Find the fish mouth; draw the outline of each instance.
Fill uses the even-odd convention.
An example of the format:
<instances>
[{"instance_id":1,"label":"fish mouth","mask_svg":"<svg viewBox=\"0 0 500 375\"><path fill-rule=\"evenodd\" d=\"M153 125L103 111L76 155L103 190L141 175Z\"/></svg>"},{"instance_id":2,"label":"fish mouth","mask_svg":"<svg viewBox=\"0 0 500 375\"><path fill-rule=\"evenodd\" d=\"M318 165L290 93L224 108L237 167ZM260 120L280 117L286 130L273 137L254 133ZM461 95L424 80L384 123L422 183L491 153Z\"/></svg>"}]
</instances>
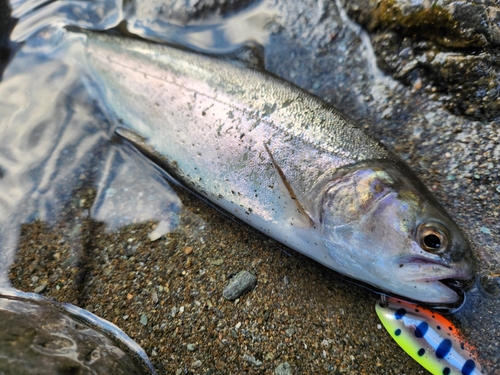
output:
<instances>
[{"instance_id":1,"label":"fish mouth","mask_svg":"<svg viewBox=\"0 0 500 375\"><path fill-rule=\"evenodd\" d=\"M436 300L427 302L420 300L418 302L434 309L451 311L455 311L462 306L465 300L465 292L474 280L472 269L465 264L459 267L457 266L453 267L442 261L438 260L415 256L411 256L398 259L396 272L401 282L417 285L426 285L441 291L449 297L441 301Z\"/></svg>"},{"instance_id":2,"label":"fish mouth","mask_svg":"<svg viewBox=\"0 0 500 375\"><path fill-rule=\"evenodd\" d=\"M465 265L462 267L452 267L443 261L415 256L400 258L397 262L399 267L398 271L402 274L402 280L406 281L425 282L430 282L448 280L470 280L474 277L470 268Z\"/></svg>"}]
</instances>

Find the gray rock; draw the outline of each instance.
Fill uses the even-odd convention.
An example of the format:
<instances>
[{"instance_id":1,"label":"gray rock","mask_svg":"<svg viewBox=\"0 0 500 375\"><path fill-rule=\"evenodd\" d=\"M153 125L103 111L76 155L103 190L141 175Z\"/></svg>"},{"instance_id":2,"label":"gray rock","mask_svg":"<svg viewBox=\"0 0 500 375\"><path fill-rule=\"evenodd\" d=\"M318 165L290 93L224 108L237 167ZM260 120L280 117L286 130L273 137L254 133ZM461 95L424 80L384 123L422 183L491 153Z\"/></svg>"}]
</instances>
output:
<instances>
[{"instance_id":1,"label":"gray rock","mask_svg":"<svg viewBox=\"0 0 500 375\"><path fill-rule=\"evenodd\" d=\"M500 114L500 90L496 83L500 71L498 47L500 43L500 7L489 2L481 1L465 1L445 0L438 3L426 1L410 2L403 0L341 0L346 8L348 14L374 33L372 39L379 66L393 77L411 85L418 81L437 87L443 93L442 97L447 107L455 112L482 119L496 119Z\"/></svg>"},{"instance_id":2,"label":"gray rock","mask_svg":"<svg viewBox=\"0 0 500 375\"><path fill-rule=\"evenodd\" d=\"M57 303L39 296L33 300L31 295L17 292L18 297L0 295L0 345L2 356L9 359L0 361L0 374L28 374L49 375L66 373L83 374L126 374L149 375L156 374L151 363L142 349L136 352L138 346L115 326L111 326L90 313L76 307Z\"/></svg>"},{"instance_id":3,"label":"gray rock","mask_svg":"<svg viewBox=\"0 0 500 375\"><path fill-rule=\"evenodd\" d=\"M291 375L292 373L292 369L291 365L287 362L284 362L277 366L277 367L275 370L275 375Z\"/></svg>"},{"instance_id":4,"label":"gray rock","mask_svg":"<svg viewBox=\"0 0 500 375\"><path fill-rule=\"evenodd\" d=\"M237 275L233 277L223 290L223 297L231 301L236 299L245 293L251 290L256 284L257 280L254 275L247 271L240 271Z\"/></svg>"}]
</instances>

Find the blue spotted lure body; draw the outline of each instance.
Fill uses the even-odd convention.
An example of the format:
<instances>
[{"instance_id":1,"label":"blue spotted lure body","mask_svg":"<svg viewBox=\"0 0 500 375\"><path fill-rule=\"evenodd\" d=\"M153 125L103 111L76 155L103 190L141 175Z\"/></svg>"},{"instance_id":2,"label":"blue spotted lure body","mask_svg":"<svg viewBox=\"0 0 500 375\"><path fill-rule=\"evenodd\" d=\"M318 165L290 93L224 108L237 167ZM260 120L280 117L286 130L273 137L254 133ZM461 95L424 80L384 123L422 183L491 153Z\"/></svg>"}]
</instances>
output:
<instances>
[{"instance_id":1,"label":"blue spotted lure body","mask_svg":"<svg viewBox=\"0 0 500 375\"><path fill-rule=\"evenodd\" d=\"M415 360L434 375L481 375L481 369L471 352L473 348L466 344L459 332L450 321L437 313L412 303L388 297L385 303L377 302L376 311L384 326L398 344Z\"/></svg>"}]
</instances>

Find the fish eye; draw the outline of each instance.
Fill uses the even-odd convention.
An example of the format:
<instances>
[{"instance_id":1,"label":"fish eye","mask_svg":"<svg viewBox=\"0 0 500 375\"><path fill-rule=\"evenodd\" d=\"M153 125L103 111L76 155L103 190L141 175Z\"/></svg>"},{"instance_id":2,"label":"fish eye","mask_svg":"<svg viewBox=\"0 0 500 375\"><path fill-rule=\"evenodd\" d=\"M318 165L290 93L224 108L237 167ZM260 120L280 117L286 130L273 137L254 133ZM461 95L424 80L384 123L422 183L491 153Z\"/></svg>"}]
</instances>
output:
<instances>
[{"instance_id":1,"label":"fish eye","mask_svg":"<svg viewBox=\"0 0 500 375\"><path fill-rule=\"evenodd\" d=\"M433 222L427 222L419 225L417 232L417 238L420 245L422 249L428 252L433 253L441 253L447 249L448 243L448 235L446 230L441 224Z\"/></svg>"}]
</instances>

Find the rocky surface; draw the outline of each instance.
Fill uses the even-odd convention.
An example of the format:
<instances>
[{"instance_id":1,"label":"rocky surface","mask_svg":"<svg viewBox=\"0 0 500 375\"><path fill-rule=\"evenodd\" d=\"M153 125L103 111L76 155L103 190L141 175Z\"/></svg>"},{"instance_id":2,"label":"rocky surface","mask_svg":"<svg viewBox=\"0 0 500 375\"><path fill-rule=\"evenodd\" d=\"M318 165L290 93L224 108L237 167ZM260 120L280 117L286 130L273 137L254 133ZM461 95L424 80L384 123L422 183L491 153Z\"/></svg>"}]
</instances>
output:
<instances>
[{"instance_id":1,"label":"rocky surface","mask_svg":"<svg viewBox=\"0 0 500 375\"><path fill-rule=\"evenodd\" d=\"M112 340L100 331L93 329L91 325L83 319L64 313L60 305L54 305L47 301L35 302L29 299L16 299L0 296L0 351L1 355L0 370L1 374L38 374L43 375L66 374L89 374L94 373L124 375L137 375L151 373L146 365L137 360L127 352L127 348Z\"/></svg>"},{"instance_id":2,"label":"rocky surface","mask_svg":"<svg viewBox=\"0 0 500 375\"><path fill-rule=\"evenodd\" d=\"M159 0L150 2L149 6L154 7L159 15L158 19L161 19L167 22L185 26L186 24L196 22L197 20L229 15L229 14L243 9L253 2L250 0L196 0L187 2L183 0Z\"/></svg>"},{"instance_id":3,"label":"rocky surface","mask_svg":"<svg viewBox=\"0 0 500 375\"><path fill-rule=\"evenodd\" d=\"M348 14L370 31L379 64L388 73L408 84L413 84L420 80L433 86L443 94L439 96L448 108L454 112L467 115L479 119L493 119L500 116L500 88L497 83L500 72L498 46L500 42L500 7L497 3L489 1L454 1L450 0L409 2L400 0L356 0L343 2Z\"/></svg>"}]
</instances>

